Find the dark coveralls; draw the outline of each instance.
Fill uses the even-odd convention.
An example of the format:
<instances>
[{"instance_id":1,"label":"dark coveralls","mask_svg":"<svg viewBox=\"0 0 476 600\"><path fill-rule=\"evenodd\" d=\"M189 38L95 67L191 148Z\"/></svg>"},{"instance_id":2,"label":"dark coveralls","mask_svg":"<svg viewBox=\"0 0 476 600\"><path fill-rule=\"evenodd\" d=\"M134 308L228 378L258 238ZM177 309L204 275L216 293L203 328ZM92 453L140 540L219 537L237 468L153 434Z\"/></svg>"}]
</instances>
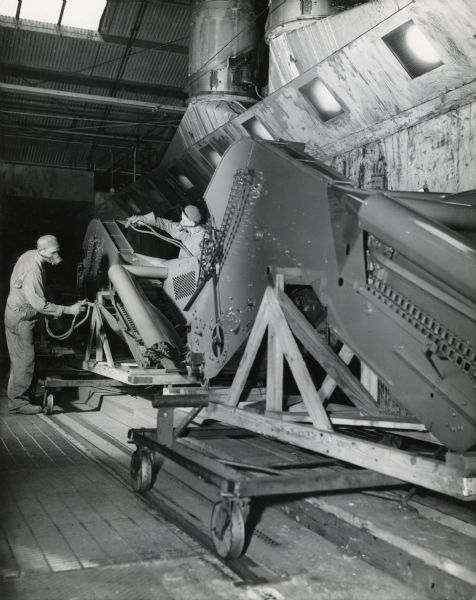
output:
<instances>
[{"instance_id":1,"label":"dark coveralls","mask_svg":"<svg viewBox=\"0 0 476 600\"><path fill-rule=\"evenodd\" d=\"M14 411L25 405L29 404L29 393L33 380L35 364L35 355L33 339L33 331L38 319L38 313L53 317L62 315L66 307L48 302L45 298L45 276L44 267L39 254L36 250L31 250L24 253L18 260L13 270L10 282L10 290L5 311L5 331L11 366L8 388L8 403L10 411Z\"/></svg>"}]
</instances>

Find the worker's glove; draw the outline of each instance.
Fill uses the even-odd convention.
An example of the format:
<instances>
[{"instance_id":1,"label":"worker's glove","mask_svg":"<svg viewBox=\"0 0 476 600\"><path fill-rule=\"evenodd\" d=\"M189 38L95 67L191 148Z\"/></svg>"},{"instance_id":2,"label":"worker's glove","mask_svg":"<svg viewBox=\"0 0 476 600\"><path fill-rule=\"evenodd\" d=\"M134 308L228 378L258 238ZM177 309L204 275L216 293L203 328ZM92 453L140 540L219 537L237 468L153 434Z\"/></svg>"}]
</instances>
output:
<instances>
[{"instance_id":1,"label":"worker's glove","mask_svg":"<svg viewBox=\"0 0 476 600\"><path fill-rule=\"evenodd\" d=\"M135 224L146 224L151 226L155 225L155 216L153 212L143 215L135 215L127 218L125 226L128 227Z\"/></svg>"},{"instance_id":2,"label":"worker's glove","mask_svg":"<svg viewBox=\"0 0 476 600\"><path fill-rule=\"evenodd\" d=\"M65 313L68 314L76 316L83 312L86 308L87 304L85 301L79 301L65 309Z\"/></svg>"}]
</instances>

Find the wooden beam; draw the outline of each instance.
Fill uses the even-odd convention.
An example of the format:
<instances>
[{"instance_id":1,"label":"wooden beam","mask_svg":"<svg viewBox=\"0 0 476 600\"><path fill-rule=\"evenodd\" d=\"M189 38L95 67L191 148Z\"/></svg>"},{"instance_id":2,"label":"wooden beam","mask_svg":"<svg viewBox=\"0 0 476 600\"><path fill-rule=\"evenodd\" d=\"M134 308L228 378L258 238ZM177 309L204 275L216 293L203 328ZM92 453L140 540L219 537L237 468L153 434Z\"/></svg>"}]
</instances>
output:
<instances>
[{"instance_id":1,"label":"wooden beam","mask_svg":"<svg viewBox=\"0 0 476 600\"><path fill-rule=\"evenodd\" d=\"M337 385L334 379L327 374L324 380L319 391L322 398L325 403L330 397L334 391ZM344 344L338 354L339 358L347 365L350 363L354 355L354 353Z\"/></svg>"},{"instance_id":2,"label":"wooden beam","mask_svg":"<svg viewBox=\"0 0 476 600\"><path fill-rule=\"evenodd\" d=\"M286 423L279 420L211 401L206 411L206 417L239 427L328 456L399 479L415 485L420 486L458 498L466 500L476 500L476 477L466 477L457 470L438 460L334 432L319 430L309 426Z\"/></svg>"},{"instance_id":3,"label":"wooden beam","mask_svg":"<svg viewBox=\"0 0 476 600\"><path fill-rule=\"evenodd\" d=\"M283 408L283 376L284 356L279 341L273 328L269 326L268 331L267 364L266 395L266 411L282 412Z\"/></svg>"},{"instance_id":4,"label":"wooden beam","mask_svg":"<svg viewBox=\"0 0 476 600\"><path fill-rule=\"evenodd\" d=\"M225 404L232 406L237 406L249 375L265 332L268 324L267 305L267 299L272 289L267 288L264 295L248 339L244 353L230 389L230 394Z\"/></svg>"},{"instance_id":5,"label":"wooden beam","mask_svg":"<svg viewBox=\"0 0 476 600\"><path fill-rule=\"evenodd\" d=\"M281 412L283 409L283 378L284 356L280 344L273 326L269 325L268 330L267 361L266 398L266 412ZM282 274L274 275L274 282L275 288L284 291L284 278Z\"/></svg>"}]
</instances>

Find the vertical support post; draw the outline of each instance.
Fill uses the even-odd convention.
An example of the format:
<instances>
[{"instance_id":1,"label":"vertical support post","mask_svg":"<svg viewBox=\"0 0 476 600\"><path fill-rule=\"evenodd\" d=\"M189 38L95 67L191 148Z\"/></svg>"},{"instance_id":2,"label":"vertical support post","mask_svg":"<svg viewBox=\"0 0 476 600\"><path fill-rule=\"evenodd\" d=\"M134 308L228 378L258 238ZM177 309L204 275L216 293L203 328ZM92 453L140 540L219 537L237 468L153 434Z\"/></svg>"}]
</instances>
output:
<instances>
[{"instance_id":1,"label":"vertical support post","mask_svg":"<svg viewBox=\"0 0 476 600\"><path fill-rule=\"evenodd\" d=\"M157 418L156 441L161 444L170 447L174 441L174 433L173 429L174 421L174 407L159 407L157 413Z\"/></svg>"},{"instance_id":2,"label":"vertical support post","mask_svg":"<svg viewBox=\"0 0 476 600\"><path fill-rule=\"evenodd\" d=\"M104 358L102 340L101 332L100 311L97 300L95 303L95 314L96 336L96 355L95 357L97 362L102 362Z\"/></svg>"},{"instance_id":3,"label":"vertical support post","mask_svg":"<svg viewBox=\"0 0 476 600\"><path fill-rule=\"evenodd\" d=\"M93 342L95 338L96 328L96 306L94 306L92 310L92 314L91 318L90 327L87 344L85 355L85 362L89 361L91 357L93 345Z\"/></svg>"},{"instance_id":4,"label":"vertical support post","mask_svg":"<svg viewBox=\"0 0 476 600\"><path fill-rule=\"evenodd\" d=\"M266 395L266 412L283 412L283 378L284 356L278 339L272 323L270 322L268 326L267 366ZM284 276L278 273L275 277L275 282L274 287L284 292Z\"/></svg>"},{"instance_id":5,"label":"vertical support post","mask_svg":"<svg viewBox=\"0 0 476 600\"><path fill-rule=\"evenodd\" d=\"M266 412L282 412L283 408L283 354L278 340L271 324L268 327L267 369L266 392Z\"/></svg>"}]
</instances>

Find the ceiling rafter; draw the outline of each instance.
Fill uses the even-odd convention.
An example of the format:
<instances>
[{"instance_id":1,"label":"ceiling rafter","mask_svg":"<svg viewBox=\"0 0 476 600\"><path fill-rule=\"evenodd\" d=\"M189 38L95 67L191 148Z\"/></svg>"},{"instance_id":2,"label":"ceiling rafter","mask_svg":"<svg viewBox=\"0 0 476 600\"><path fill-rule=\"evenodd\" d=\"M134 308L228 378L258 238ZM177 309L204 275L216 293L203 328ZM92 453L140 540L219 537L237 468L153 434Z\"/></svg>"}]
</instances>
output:
<instances>
[{"instance_id":1,"label":"ceiling rafter","mask_svg":"<svg viewBox=\"0 0 476 600\"><path fill-rule=\"evenodd\" d=\"M103 96L43 88L3 83L0 82L0 92L23 95L49 97L71 101L76 101L81 103L104 104L119 107L117 108L140 110L151 112L165 112L182 114L186 111L186 107L167 105L163 104Z\"/></svg>"},{"instance_id":2,"label":"ceiling rafter","mask_svg":"<svg viewBox=\"0 0 476 600\"><path fill-rule=\"evenodd\" d=\"M6 75L21 77L27 80L32 84L37 80L41 82L55 82L97 88L104 88L109 89L112 84L115 84L117 91L127 91L142 94L153 95L184 100L187 98L186 92L180 87L162 84L120 79L117 81L112 78L87 75L79 73L62 72L43 68L3 62L0 66L0 73L5 76Z\"/></svg>"}]
</instances>

